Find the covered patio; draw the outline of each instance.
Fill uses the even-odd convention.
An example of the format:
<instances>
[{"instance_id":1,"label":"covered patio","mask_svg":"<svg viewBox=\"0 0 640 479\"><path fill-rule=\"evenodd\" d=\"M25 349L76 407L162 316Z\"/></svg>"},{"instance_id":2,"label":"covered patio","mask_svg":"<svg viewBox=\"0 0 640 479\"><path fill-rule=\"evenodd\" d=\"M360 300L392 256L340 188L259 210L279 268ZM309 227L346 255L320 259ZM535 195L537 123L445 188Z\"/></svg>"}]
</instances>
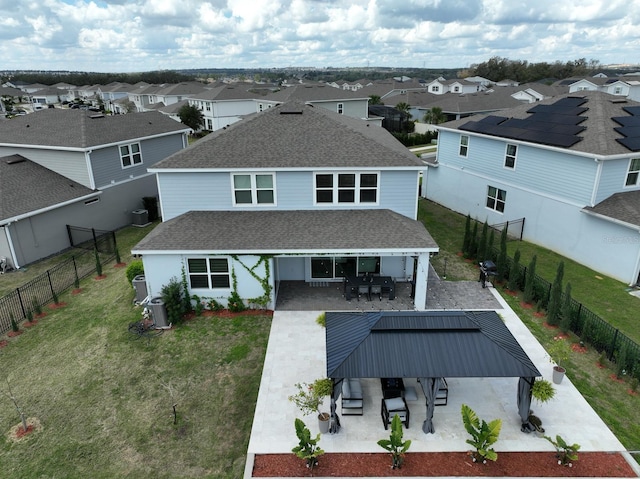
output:
<instances>
[{"instance_id":1,"label":"covered patio","mask_svg":"<svg viewBox=\"0 0 640 479\"><path fill-rule=\"evenodd\" d=\"M257 454L277 453L288 454L297 442L294 429L294 418L301 418L315 435L319 430L316 416L304 416L287 398L296 391L295 384L299 382L311 382L317 378L326 377L326 331L314 322L321 311L283 311L275 310L252 429L245 478L251 477L252 457ZM474 409L480 418L488 420L501 418L503 422L500 438L496 445L496 451L553 451L553 446L535 434L524 434L521 430L522 421L518 413L517 389L519 377L501 377L497 378L447 378L449 392L447 406L437 406L434 416L435 433L425 434L421 427L426 418L426 399L415 378L407 378L404 386L416 388L417 399L407 401L411 412L410 427L405 430L404 438L412 440L411 452L469 451L470 447L465 441L469 437L462 424L460 409L463 403ZM548 435L560 434L568 440L581 444L581 451L625 451L624 447L589 405L569 380L565 378L562 384L556 386L556 399L542 405L533 402L532 409L542 421ZM338 434L322 434L320 445L327 452L383 452L376 441L389 437L389 431L384 429L380 413L382 394L380 380L376 378L362 379L364 401L363 416L344 416L338 403L337 412L340 416L342 428ZM516 315L493 289L489 288L482 291L494 295L497 312L510 332L545 379L551 380L552 369L546 352ZM471 296L479 287L476 282L456 284L457 292L461 293L466 284ZM321 410L328 412L330 407L328 399Z\"/></svg>"}]
</instances>

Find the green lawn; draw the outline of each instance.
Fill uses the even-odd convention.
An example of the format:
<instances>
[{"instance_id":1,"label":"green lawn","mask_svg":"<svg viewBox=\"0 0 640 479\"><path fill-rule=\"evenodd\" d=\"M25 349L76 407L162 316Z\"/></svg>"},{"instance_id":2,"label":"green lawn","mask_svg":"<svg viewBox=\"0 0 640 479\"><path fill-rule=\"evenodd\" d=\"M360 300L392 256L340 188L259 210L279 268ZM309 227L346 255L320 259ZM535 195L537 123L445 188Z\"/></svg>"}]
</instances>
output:
<instances>
[{"instance_id":1,"label":"green lawn","mask_svg":"<svg viewBox=\"0 0 640 479\"><path fill-rule=\"evenodd\" d=\"M640 300L628 294L624 284L606 277L543 248L526 242L511 241L507 244L510 256L519 248L522 256L521 264L527 265L533 254L537 255L536 273L553 282L559 260L565 262L565 280L572 283L572 296L590 309L640 343L640 330L637 326L638 311ZM637 419L637 413L640 409L640 395L634 396L628 393L629 381L618 383L610 378L614 370L611 366L601 370L597 365L599 354L592 349L583 354L572 352L568 363L567 374L586 399L628 450L640 451L640 424ZM448 209L427 200L420 200L419 216L440 247L440 253L431 260L439 276L443 275L446 257L448 279L477 279L477 267L455 254L462 249L466 218ZM537 338L543 346L548 347L558 332L542 327L543 319L536 317L531 309L524 309L520 304L520 299L504 294L504 298ZM500 240L496 237L496 247ZM573 336L572 341L579 341Z\"/></svg>"},{"instance_id":2,"label":"green lawn","mask_svg":"<svg viewBox=\"0 0 640 479\"><path fill-rule=\"evenodd\" d=\"M65 294L59 299L68 304L62 309L52 310L34 326L10 341L0 352L3 376L0 380L0 403L3 413L0 417L0 461L3 477L38 478L44 477L85 478L175 478L190 477L237 478L242 476L271 318L250 315L234 318L203 317L194 319L149 341L131 339L126 326L140 317L140 309L132 306L134 292L125 277L124 269L113 268L113 263L104 267L107 279L100 281L90 278L82 282L83 293L76 295ZM6 434L21 420L7 394L7 380L27 417L36 417L43 429L18 442L11 441ZM124 254L149 230L128 227L117 235L124 262L132 259ZM175 403L177 414L177 424L172 411Z\"/></svg>"}]
</instances>

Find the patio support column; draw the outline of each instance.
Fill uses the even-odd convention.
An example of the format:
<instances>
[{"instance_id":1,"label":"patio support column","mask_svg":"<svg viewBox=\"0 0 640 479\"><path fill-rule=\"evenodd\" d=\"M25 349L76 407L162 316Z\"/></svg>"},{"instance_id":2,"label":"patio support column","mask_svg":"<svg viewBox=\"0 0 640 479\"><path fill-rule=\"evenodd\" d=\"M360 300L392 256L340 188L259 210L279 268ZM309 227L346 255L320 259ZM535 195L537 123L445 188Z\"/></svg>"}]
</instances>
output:
<instances>
[{"instance_id":1,"label":"patio support column","mask_svg":"<svg viewBox=\"0 0 640 479\"><path fill-rule=\"evenodd\" d=\"M426 310L427 292L427 283L429 264L429 253L423 253L418 256L417 262L416 275L414 279L415 283L415 287L414 306L417 311L422 311Z\"/></svg>"}]
</instances>

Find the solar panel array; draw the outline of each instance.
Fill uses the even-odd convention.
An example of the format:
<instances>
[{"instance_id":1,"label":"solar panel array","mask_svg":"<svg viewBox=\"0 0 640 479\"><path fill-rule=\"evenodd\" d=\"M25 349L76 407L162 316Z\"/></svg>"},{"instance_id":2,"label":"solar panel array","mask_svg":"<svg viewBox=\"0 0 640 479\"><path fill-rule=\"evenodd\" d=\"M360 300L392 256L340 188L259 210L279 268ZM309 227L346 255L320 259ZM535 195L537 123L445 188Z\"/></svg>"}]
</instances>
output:
<instances>
[{"instance_id":1,"label":"solar panel array","mask_svg":"<svg viewBox=\"0 0 640 479\"><path fill-rule=\"evenodd\" d=\"M509 118L491 115L478 121L470 121L461 126L461 130L469 131L488 135L560 147L570 147L583 139L579 134L586 128L579 124L587 119L583 115L589 109L582 106L587 100L580 97L567 97L548 105L537 105L527 111L531 115L525 119Z\"/></svg>"},{"instance_id":2,"label":"solar panel array","mask_svg":"<svg viewBox=\"0 0 640 479\"><path fill-rule=\"evenodd\" d=\"M623 107L624 111L630 114L630 116L618 117L614 117L611 119L622 126L614 128L618 133L622 134L625 138L619 138L615 140L631 151L635 152L640 150L640 106L630 106L628 107Z\"/></svg>"}]
</instances>

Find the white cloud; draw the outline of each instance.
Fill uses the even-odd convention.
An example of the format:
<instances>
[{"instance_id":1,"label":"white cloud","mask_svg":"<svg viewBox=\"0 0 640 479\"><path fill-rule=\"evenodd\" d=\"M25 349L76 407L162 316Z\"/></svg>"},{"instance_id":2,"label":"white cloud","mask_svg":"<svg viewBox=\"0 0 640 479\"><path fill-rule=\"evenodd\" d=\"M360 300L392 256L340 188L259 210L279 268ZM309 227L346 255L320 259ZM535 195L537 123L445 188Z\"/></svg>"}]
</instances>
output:
<instances>
[{"instance_id":1,"label":"white cloud","mask_svg":"<svg viewBox=\"0 0 640 479\"><path fill-rule=\"evenodd\" d=\"M496 56L530 61L566 61L580 58L597 59L603 63L640 62L640 4L619 0L456 0L354 0L347 2L329 0L32 0L28 2L0 0L0 54L4 68L53 69L81 69L89 66L96 71L127 71L159 68L185 68L306 65L311 66L354 66L363 65L462 67Z\"/></svg>"}]
</instances>

